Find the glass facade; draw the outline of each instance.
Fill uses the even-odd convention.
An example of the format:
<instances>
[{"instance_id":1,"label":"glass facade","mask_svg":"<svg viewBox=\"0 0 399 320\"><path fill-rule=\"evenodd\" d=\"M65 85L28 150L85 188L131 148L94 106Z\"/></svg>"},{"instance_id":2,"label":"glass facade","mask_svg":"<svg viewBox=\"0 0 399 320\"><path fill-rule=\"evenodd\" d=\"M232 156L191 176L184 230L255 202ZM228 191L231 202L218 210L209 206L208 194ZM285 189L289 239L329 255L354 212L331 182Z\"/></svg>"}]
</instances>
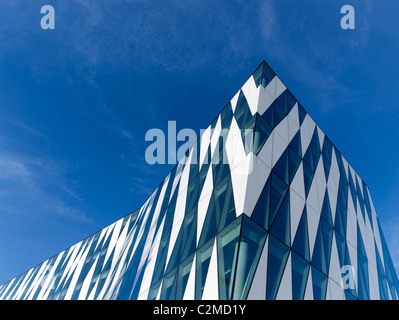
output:
<instances>
[{"instance_id":1,"label":"glass facade","mask_svg":"<svg viewBox=\"0 0 399 320\"><path fill-rule=\"evenodd\" d=\"M181 160L141 208L75 245L0 286L0 299L87 299L121 299L125 300L148 299L219 299L223 300L268 299L318 300L331 299L398 299L399 282L370 195L368 187L268 65L264 61L216 118L190 150L187 158Z\"/></svg>"}]
</instances>

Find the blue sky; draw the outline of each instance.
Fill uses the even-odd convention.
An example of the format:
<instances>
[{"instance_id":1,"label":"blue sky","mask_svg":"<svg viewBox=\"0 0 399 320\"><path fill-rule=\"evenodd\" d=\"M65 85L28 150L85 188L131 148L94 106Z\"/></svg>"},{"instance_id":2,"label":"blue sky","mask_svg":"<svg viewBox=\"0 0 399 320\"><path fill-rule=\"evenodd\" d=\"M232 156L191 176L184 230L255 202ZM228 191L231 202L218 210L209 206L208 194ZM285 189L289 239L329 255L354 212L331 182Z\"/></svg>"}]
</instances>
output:
<instances>
[{"instance_id":1,"label":"blue sky","mask_svg":"<svg viewBox=\"0 0 399 320\"><path fill-rule=\"evenodd\" d=\"M331 1L289 0L241 1L207 0L163 1L141 0L134 1L72 0L68 1L0 0L0 284L7 281L126 215L142 205L171 169L171 165L149 166L145 160L145 133L152 128L166 129L168 120L177 121L177 129L191 128L197 131L206 127L243 84L264 58L368 185L395 264L399 271L399 196L399 129L399 109L397 100L399 67L398 2L393 0L377 1L367 0ZM356 11L356 30L344 30L340 28L341 6L351 4ZM47 3L55 7L55 30L42 30L40 8Z\"/></svg>"}]
</instances>

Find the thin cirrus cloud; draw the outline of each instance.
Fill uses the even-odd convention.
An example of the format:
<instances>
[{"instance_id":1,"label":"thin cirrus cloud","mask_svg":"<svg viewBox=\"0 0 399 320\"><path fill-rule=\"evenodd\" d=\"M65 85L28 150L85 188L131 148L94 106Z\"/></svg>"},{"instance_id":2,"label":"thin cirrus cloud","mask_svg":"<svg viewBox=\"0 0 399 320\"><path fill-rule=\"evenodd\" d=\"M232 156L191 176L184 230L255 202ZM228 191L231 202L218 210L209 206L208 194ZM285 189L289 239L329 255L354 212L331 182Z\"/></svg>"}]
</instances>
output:
<instances>
[{"instance_id":1,"label":"thin cirrus cloud","mask_svg":"<svg viewBox=\"0 0 399 320\"><path fill-rule=\"evenodd\" d=\"M61 198L68 198L72 199L77 203L82 204L83 202L77 192L73 190L67 178L67 162L58 160L47 154L42 154L41 150L24 148L25 143L16 132L21 132L27 135L36 137L51 144L55 144L49 137L40 131L20 121L14 120L9 118L1 117L0 120L4 124L0 128L3 133L7 138L1 140L0 145L0 212L3 216L11 214L14 215L32 216L41 214L55 216L59 216L83 223L93 223L78 207L73 207ZM4 126L6 123L12 130ZM19 149L14 147L19 145Z\"/></svg>"},{"instance_id":2,"label":"thin cirrus cloud","mask_svg":"<svg viewBox=\"0 0 399 320\"><path fill-rule=\"evenodd\" d=\"M227 72L231 62L238 58L248 59L254 56L255 49L259 44L255 37L251 37L251 30L257 27L257 21L249 13L258 7L254 3L217 1L179 1L157 2L155 11L154 3L146 1L117 1L111 2L86 0L57 4L57 14L56 31L63 35L52 42L60 44L57 54L61 60L74 58L78 62L77 69L85 72L88 79L92 79L98 65L108 65L114 67L132 66L138 69L153 67L160 67L169 72L186 74L213 64L217 68Z\"/></svg>"},{"instance_id":3,"label":"thin cirrus cloud","mask_svg":"<svg viewBox=\"0 0 399 320\"><path fill-rule=\"evenodd\" d=\"M73 198L77 202L81 202L82 200L77 193L70 188L67 181L62 175L60 168L55 164L43 159L32 159L30 155L22 156L18 156L0 153L0 211L3 216L9 214L9 204L13 204L12 215L29 215L47 217L45 215L58 216L83 223L93 223L79 208L66 203L61 197ZM58 193L54 191L58 189Z\"/></svg>"}]
</instances>

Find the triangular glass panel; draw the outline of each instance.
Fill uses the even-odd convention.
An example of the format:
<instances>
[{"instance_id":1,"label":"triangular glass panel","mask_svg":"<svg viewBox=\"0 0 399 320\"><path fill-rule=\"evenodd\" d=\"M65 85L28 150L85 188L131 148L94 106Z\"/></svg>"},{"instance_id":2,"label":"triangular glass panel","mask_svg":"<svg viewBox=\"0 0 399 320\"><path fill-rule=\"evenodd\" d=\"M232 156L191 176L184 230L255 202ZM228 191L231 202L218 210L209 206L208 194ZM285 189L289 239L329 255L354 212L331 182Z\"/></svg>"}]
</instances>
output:
<instances>
[{"instance_id":1,"label":"triangular glass panel","mask_svg":"<svg viewBox=\"0 0 399 320\"><path fill-rule=\"evenodd\" d=\"M272 131L272 127L257 113L256 112L256 116L254 132L253 150L254 154L258 155L258 154L269 137Z\"/></svg>"},{"instance_id":2,"label":"triangular glass panel","mask_svg":"<svg viewBox=\"0 0 399 320\"><path fill-rule=\"evenodd\" d=\"M365 205L361 190L358 181L358 179L356 179L356 188L358 191L358 199L361 211L363 218L364 222L365 220Z\"/></svg>"},{"instance_id":3,"label":"triangular glass panel","mask_svg":"<svg viewBox=\"0 0 399 320\"><path fill-rule=\"evenodd\" d=\"M315 165L317 165L318 159L321 153L320 142L317 128L315 128L310 145L312 147L314 160Z\"/></svg>"},{"instance_id":4,"label":"triangular glass panel","mask_svg":"<svg viewBox=\"0 0 399 320\"><path fill-rule=\"evenodd\" d=\"M174 300L175 298L176 286L177 280L176 282L178 268L176 267L168 273L167 273L163 279L161 292L160 299L165 300Z\"/></svg>"},{"instance_id":5,"label":"triangular glass panel","mask_svg":"<svg viewBox=\"0 0 399 320\"><path fill-rule=\"evenodd\" d=\"M312 259L311 263L320 270L324 273L327 274L327 269L325 252L323 238L323 234L321 226L321 221L320 221L318 229L314 246L314 250L312 255Z\"/></svg>"},{"instance_id":6,"label":"triangular glass panel","mask_svg":"<svg viewBox=\"0 0 399 320\"><path fill-rule=\"evenodd\" d=\"M221 128L224 129L230 129L231 122L233 117L232 106L231 108L231 103L229 102L222 111L220 115L221 119Z\"/></svg>"},{"instance_id":7,"label":"triangular glass panel","mask_svg":"<svg viewBox=\"0 0 399 320\"><path fill-rule=\"evenodd\" d=\"M239 249L237 267L234 284L232 300L245 300L248 294L262 250L266 238L267 232L251 219L244 215L242 224Z\"/></svg>"},{"instance_id":8,"label":"triangular glass panel","mask_svg":"<svg viewBox=\"0 0 399 320\"><path fill-rule=\"evenodd\" d=\"M266 182L261 194L258 200L254 210L250 218L266 229L270 228L269 227L270 209L270 204L271 182L271 175L270 175Z\"/></svg>"},{"instance_id":9,"label":"triangular glass panel","mask_svg":"<svg viewBox=\"0 0 399 320\"><path fill-rule=\"evenodd\" d=\"M175 297L176 300L183 300L184 295L186 288L187 282L190 274L192 263L194 258L194 254L192 254L192 255L183 261L179 266L177 274L177 283Z\"/></svg>"},{"instance_id":10,"label":"triangular glass panel","mask_svg":"<svg viewBox=\"0 0 399 320\"><path fill-rule=\"evenodd\" d=\"M161 278L160 280L155 283L151 285L147 299L150 300L156 300L156 298L158 294L162 280Z\"/></svg>"},{"instance_id":11,"label":"triangular glass panel","mask_svg":"<svg viewBox=\"0 0 399 320\"><path fill-rule=\"evenodd\" d=\"M394 284L390 281L388 281L388 284L392 299L393 300L398 300L397 295L397 289Z\"/></svg>"},{"instance_id":12,"label":"triangular glass panel","mask_svg":"<svg viewBox=\"0 0 399 320\"><path fill-rule=\"evenodd\" d=\"M246 155L248 155L253 149L254 138L256 121L256 117L254 116L249 119L249 120L241 129L241 136L244 148Z\"/></svg>"},{"instance_id":13,"label":"triangular glass panel","mask_svg":"<svg viewBox=\"0 0 399 320\"><path fill-rule=\"evenodd\" d=\"M357 207L357 194L354 183L352 177L352 176L349 171L349 189L351 193L353 205L356 211Z\"/></svg>"},{"instance_id":14,"label":"triangular glass panel","mask_svg":"<svg viewBox=\"0 0 399 320\"><path fill-rule=\"evenodd\" d=\"M333 224L332 218L331 209L328 192L326 188L321 213L321 217L329 224L332 226Z\"/></svg>"},{"instance_id":15,"label":"triangular glass panel","mask_svg":"<svg viewBox=\"0 0 399 320\"><path fill-rule=\"evenodd\" d=\"M346 229L347 223L347 209L345 204L338 200L336 208L335 222L334 226L335 230L339 233L345 238L346 238L346 234L347 228Z\"/></svg>"},{"instance_id":16,"label":"triangular glass panel","mask_svg":"<svg viewBox=\"0 0 399 320\"><path fill-rule=\"evenodd\" d=\"M181 261L180 259L181 255L181 251L183 236L183 227L181 227L175 244L166 269L165 274L170 272L171 270L177 266L179 261Z\"/></svg>"},{"instance_id":17,"label":"triangular glass panel","mask_svg":"<svg viewBox=\"0 0 399 320\"><path fill-rule=\"evenodd\" d=\"M281 107L276 103L273 104L275 105L274 112L274 127L277 127L280 122L287 116L287 112Z\"/></svg>"},{"instance_id":18,"label":"triangular glass panel","mask_svg":"<svg viewBox=\"0 0 399 320\"><path fill-rule=\"evenodd\" d=\"M295 105L297 102L296 98L295 98L291 92L287 89L287 112L289 113Z\"/></svg>"},{"instance_id":19,"label":"triangular glass panel","mask_svg":"<svg viewBox=\"0 0 399 320\"><path fill-rule=\"evenodd\" d=\"M210 149L210 145L205 156L204 161L201 167L199 175L199 191L200 195L205 182L210 166L211 167L210 162L211 164Z\"/></svg>"},{"instance_id":20,"label":"triangular glass panel","mask_svg":"<svg viewBox=\"0 0 399 320\"><path fill-rule=\"evenodd\" d=\"M292 181L295 176L296 173L298 168L299 168L302 158L295 152L293 150L290 146L287 150L288 150L289 162L289 182L287 183L291 184Z\"/></svg>"},{"instance_id":21,"label":"triangular glass panel","mask_svg":"<svg viewBox=\"0 0 399 320\"><path fill-rule=\"evenodd\" d=\"M287 98L287 94L288 90L286 89L275 101L278 106L279 107L283 110L286 115L288 112Z\"/></svg>"},{"instance_id":22,"label":"triangular glass panel","mask_svg":"<svg viewBox=\"0 0 399 320\"><path fill-rule=\"evenodd\" d=\"M171 230L169 229L164 229L159 246L159 247L155 264L154 271L151 283L151 285L153 285L159 281L161 280L164 275L165 265L166 263L169 244L170 238L170 231L166 234L165 230Z\"/></svg>"},{"instance_id":23,"label":"triangular glass panel","mask_svg":"<svg viewBox=\"0 0 399 320\"><path fill-rule=\"evenodd\" d=\"M270 67L265 61L263 61L253 74L254 80L257 87L259 87L260 84L264 87L266 87L273 79L276 76L274 72Z\"/></svg>"},{"instance_id":24,"label":"triangular glass panel","mask_svg":"<svg viewBox=\"0 0 399 320\"><path fill-rule=\"evenodd\" d=\"M262 62L254 72L253 75L254 81L256 85L258 88L262 81L263 67L264 62Z\"/></svg>"},{"instance_id":25,"label":"triangular glass panel","mask_svg":"<svg viewBox=\"0 0 399 320\"><path fill-rule=\"evenodd\" d=\"M217 235L217 248L219 283L219 298L222 300L230 300L232 296L233 282L235 274L238 253L239 239L241 229L242 215L230 224Z\"/></svg>"},{"instance_id":26,"label":"triangular glass panel","mask_svg":"<svg viewBox=\"0 0 399 320\"><path fill-rule=\"evenodd\" d=\"M197 249L196 254L196 259L195 294L195 300L201 300L208 272L210 262L213 249L214 242L214 238L212 238L203 245Z\"/></svg>"},{"instance_id":27,"label":"triangular glass panel","mask_svg":"<svg viewBox=\"0 0 399 320\"><path fill-rule=\"evenodd\" d=\"M205 219L203 225L200 237L198 244L198 248L204 244L209 240L215 236L217 232L216 219L216 212L214 200L214 193L213 192L208 206L208 207Z\"/></svg>"},{"instance_id":28,"label":"triangular glass panel","mask_svg":"<svg viewBox=\"0 0 399 320\"><path fill-rule=\"evenodd\" d=\"M309 272L310 266L309 262L305 260L295 252L291 251L292 273L292 300L303 300L304 298L305 291Z\"/></svg>"},{"instance_id":29,"label":"triangular glass panel","mask_svg":"<svg viewBox=\"0 0 399 320\"><path fill-rule=\"evenodd\" d=\"M302 157L302 152L301 141L300 132L299 130L291 141L289 145L290 149L292 149L301 159Z\"/></svg>"},{"instance_id":30,"label":"triangular glass panel","mask_svg":"<svg viewBox=\"0 0 399 320\"><path fill-rule=\"evenodd\" d=\"M362 236L360 230L358 223L357 224L357 248L358 252L366 258L367 258L366 250L365 249Z\"/></svg>"},{"instance_id":31,"label":"triangular glass panel","mask_svg":"<svg viewBox=\"0 0 399 320\"><path fill-rule=\"evenodd\" d=\"M215 187L215 200L216 218L216 222L218 226L219 231L229 224L232 221L236 218L235 206L234 201L234 197L231 180L229 174L226 179L221 183Z\"/></svg>"},{"instance_id":32,"label":"triangular glass panel","mask_svg":"<svg viewBox=\"0 0 399 320\"><path fill-rule=\"evenodd\" d=\"M240 89L240 91L237 103L234 114L234 116L237 122L239 128L243 128L246 123L252 118L252 114L250 109L246 98L242 91Z\"/></svg>"},{"instance_id":33,"label":"triangular glass panel","mask_svg":"<svg viewBox=\"0 0 399 320\"><path fill-rule=\"evenodd\" d=\"M298 103L298 107L299 121L299 125L301 126L305 118L307 113L304 109L301 104Z\"/></svg>"},{"instance_id":34,"label":"triangular glass panel","mask_svg":"<svg viewBox=\"0 0 399 320\"><path fill-rule=\"evenodd\" d=\"M210 126L211 130L211 137L212 137L214 130L218 121L220 115L219 115L217 116L216 116L214 120L212 122Z\"/></svg>"},{"instance_id":35,"label":"triangular glass panel","mask_svg":"<svg viewBox=\"0 0 399 320\"><path fill-rule=\"evenodd\" d=\"M322 156L324 169L326 181L328 181L329 174L331 165L332 149L332 144L330 140L325 136L323 144L322 152Z\"/></svg>"},{"instance_id":36,"label":"triangular glass panel","mask_svg":"<svg viewBox=\"0 0 399 320\"><path fill-rule=\"evenodd\" d=\"M341 175L338 190L338 194L337 201L345 205L345 207L347 206L348 194L348 186L345 181Z\"/></svg>"},{"instance_id":37,"label":"triangular glass panel","mask_svg":"<svg viewBox=\"0 0 399 320\"><path fill-rule=\"evenodd\" d=\"M327 286L327 281L328 279L326 275L318 270L316 267L312 266L312 274L313 290L314 300L326 300Z\"/></svg>"},{"instance_id":38,"label":"triangular glass panel","mask_svg":"<svg viewBox=\"0 0 399 320\"><path fill-rule=\"evenodd\" d=\"M160 227L164 217L168 210L167 209L169 205L170 195L173 184L175 174L176 170L173 170L169 177L168 184L166 191L163 198L162 205L160 211L159 218L158 216L158 221L156 226L155 233L157 233L157 232Z\"/></svg>"},{"instance_id":39,"label":"triangular glass panel","mask_svg":"<svg viewBox=\"0 0 399 320\"><path fill-rule=\"evenodd\" d=\"M368 263L367 258L363 256L358 253L358 282L357 280L358 286L358 298L361 300L369 300L369 287L368 282L369 284L368 269Z\"/></svg>"},{"instance_id":40,"label":"triangular glass panel","mask_svg":"<svg viewBox=\"0 0 399 320\"><path fill-rule=\"evenodd\" d=\"M188 188L186 204L186 212L190 212L196 205L198 203L199 193L199 164L197 163L191 163L190 166L189 175Z\"/></svg>"},{"instance_id":41,"label":"triangular glass panel","mask_svg":"<svg viewBox=\"0 0 399 320\"><path fill-rule=\"evenodd\" d=\"M266 111L261 115L263 119L267 122L272 129L275 127L274 124L274 115L275 105L273 102Z\"/></svg>"},{"instance_id":42,"label":"triangular glass panel","mask_svg":"<svg viewBox=\"0 0 399 320\"><path fill-rule=\"evenodd\" d=\"M227 154L225 148L225 139L220 136L212 158L212 169L213 185L215 186L223 180L228 175L230 175L230 169L229 165L226 160L227 158Z\"/></svg>"},{"instance_id":43,"label":"triangular glass panel","mask_svg":"<svg viewBox=\"0 0 399 320\"><path fill-rule=\"evenodd\" d=\"M295 98L292 94L287 88L276 100L276 104L283 110L286 115L288 114L296 103L297 102Z\"/></svg>"},{"instance_id":44,"label":"triangular glass panel","mask_svg":"<svg viewBox=\"0 0 399 320\"><path fill-rule=\"evenodd\" d=\"M219 186L217 185L222 184L225 179L230 179L230 168L229 164L220 163L218 164L214 164L213 163L212 168L213 186Z\"/></svg>"},{"instance_id":45,"label":"triangular glass panel","mask_svg":"<svg viewBox=\"0 0 399 320\"><path fill-rule=\"evenodd\" d=\"M331 253L333 236L333 227L324 220L322 218L320 221L322 229L323 237L323 241L325 253L326 264L327 270L327 275L329 271Z\"/></svg>"},{"instance_id":46,"label":"triangular glass panel","mask_svg":"<svg viewBox=\"0 0 399 320\"><path fill-rule=\"evenodd\" d=\"M309 193L310 188L314 177L315 171L310 168L304 161L303 164L304 180L305 192L305 196L307 197Z\"/></svg>"},{"instance_id":47,"label":"triangular glass panel","mask_svg":"<svg viewBox=\"0 0 399 320\"><path fill-rule=\"evenodd\" d=\"M144 273L144 269L140 269L142 270L136 270L134 277L136 281L135 285L132 286L132 284L131 279L134 278L130 276L130 280L126 282L124 286L123 280L125 279L122 280L122 284L118 295L117 300L136 300L138 296L142 280L143 280Z\"/></svg>"},{"instance_id":48,"label":"triangular glass panel","mask_svg":"<svg viewBox=\"0 0 399 320\"><path fill-rule=\"evenodd\" d=\"M289 188L287 184L282 180L273 172L271 174L272 179L271 182L270 204L270 217L269 224L272 223L280 207ZM269 225L268 230L271 226Z\"/></svg>"},{"instance_id":49,"label":"triangular glass panel","mask_svg":"<svg viewBox=\"0 0 399 320\"><path fill-rule=\"evenodd\" d=\"M305 206L303 210L302 214L296 233L292 247L293 251L294 250L304 258L308 261L310 261L310 259L308 229L307 215L306 206Z\"/></svg>"},{"instance_id":50,"label":"triangular glass panel","mask_svg":"<svg viewBox=\"0 0 399 320\"><path fill-rule=\"evenodd\" d=\"M347 184L347 179L346 172L343 161L343 158L339 150L334 146L334 150L338 166L338 168L340 172L340 176L343 180L344 179L345 184Z\"/></svg>"},{"instance_id":51,"label":"triangular glass panel","mask_svg":"<svg viewBox=\"0 0 399 320\"><path fill-rule=\"evenodd\" d=\"M283 274L290 251L290 249L279 240L273 236L269 235L268 259L267 276L266 300L275 300L276 296Z\"/></svg>"},{"instance_id":52,"label":"triangular glass panel","mask_svg":"<svg viewBox=\"0 0 399 320\"><path fill-rule=\"evenodd\" d=\"M316 167L316 166L313 160L314 160L313 154L313 149L310 147L308 147L303 158L303 163L313 172L315 171Z\"/></svg>"},{"instance_id":53,"label":"triangular glass panel","mask_svg":"<svg viewBox=\"0 0 399 320\"><path fill-rule=\"evenodd\" d=\"M363 181L363 189L364 199L366 210L370 223L370 224L373 230L373 222L371 208L370 202L368 194L368 189L365 183Z\"/></svg>"},{"instance_id":54,"label":"triangular glass panel","mask_svg":"<svg viewBox=\"0 0 399 320\"><path fill-rule=\"evenodd\" d=\"M343 236L336 232L336 229L335 231L335 235L337 247L338 255L341 269L344 265L346 265L345 257L346 255L346 242Z\"/></svg>"},{"instance_id":55,"label":"triangular glass panel","mask_svg":"<svg viewBox=\"0 0 399 320\"><path fill-rule=\"evenodd\" d=\"M197 205L199 198L200 195L199 190L199 182L198 175L197 178L193 181L192 179L190 182L187 189L186 207L185 212L187 213L191 212Z\"/></svg>"},{"instance_id":56,"label":"triangular glass panel","mask_svg":"<svg viewBox=\"0 0 399 320\"><path fill-rule=\"evenodd\" d=\"M381 274L385 274L384 268L382 264L382 260L381 260L379 251L375 241L374 240L375 244L375 251L376 255L377 267L378 272L383 273Z\"/></svg>"},{"instance_id":57,"label":"triangular glass panel","mask_svg":"<svg viewBox=\"0 0 399 320\"><path fill-rule=\"evenodd\" d=\"M280 157L276 164L274 166L272 170L275 174L277 174L287 185L290 183L289 168L288 148L287 148Z\"/></svg>"},{"instance_id":58,"label":"triangular glass panel","mask_svg":"<svg viewBox=\"0 0 399 320\"><path fill-rule=\"evenodd\" d=\"M357 298L351 294L351 293L346 290L344 291L345 295L345 300L351 301L352 300L357 300Z\"/></svg>"},{"instance_id":59,"label":"triangular glass panel","mask_svg":"<svg viewBox=\"0 0 399 320\"><path fill-rule=\"evenodd\" d=\"M288 192L271 226L270 232L280 240L284 242L289 247L291 243L291 236L290 213L290 207L289 194Z\"/></svg>"},{"instance_id":60,"label":"triangular glass panel","mask_svg":"<svg viewBox=\"0 0 399 320\"><path fill-rule=\"evenodd\" d=\"M191 212L187 213L183 221L182 225L183 231L183 235L182 244L183 244L180 261L184 260L191 254L195 252L196 246L197 224L197 212L198 210L196 206Z\"/></svg>"},{"instance_id":61,"label":"triangular glass panel","mask_svg":"<svg viewBox=\"0 0 399 320\"><path fill-rule=\"evenodd\" d=\"M378 273L379 286L380 300L389 300L387 284L387 278L383 275L380 273Z\"/></svg>"}]
</instances>

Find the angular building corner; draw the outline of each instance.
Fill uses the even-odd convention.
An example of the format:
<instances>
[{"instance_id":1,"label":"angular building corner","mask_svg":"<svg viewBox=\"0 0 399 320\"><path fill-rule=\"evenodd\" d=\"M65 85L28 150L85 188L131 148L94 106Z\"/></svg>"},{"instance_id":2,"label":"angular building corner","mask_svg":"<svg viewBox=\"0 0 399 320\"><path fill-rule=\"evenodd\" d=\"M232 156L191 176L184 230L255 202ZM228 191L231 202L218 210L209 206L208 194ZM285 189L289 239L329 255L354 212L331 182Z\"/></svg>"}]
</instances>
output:
<instances>
[{"instance_id":1,"label":"angular building corner","mask_svg":"<svg viewBox=\"0 0 399 320\"><path fill-rule=\"evenodd\" d=\"M399 282L370 195L368 187L268 65L264 60L243 86L191 148L187 158L178 163L141 208L5 284L0 287L0 299L163 299L221 299L296 299L398 299Z\"/></svg>"}]
</instances>

